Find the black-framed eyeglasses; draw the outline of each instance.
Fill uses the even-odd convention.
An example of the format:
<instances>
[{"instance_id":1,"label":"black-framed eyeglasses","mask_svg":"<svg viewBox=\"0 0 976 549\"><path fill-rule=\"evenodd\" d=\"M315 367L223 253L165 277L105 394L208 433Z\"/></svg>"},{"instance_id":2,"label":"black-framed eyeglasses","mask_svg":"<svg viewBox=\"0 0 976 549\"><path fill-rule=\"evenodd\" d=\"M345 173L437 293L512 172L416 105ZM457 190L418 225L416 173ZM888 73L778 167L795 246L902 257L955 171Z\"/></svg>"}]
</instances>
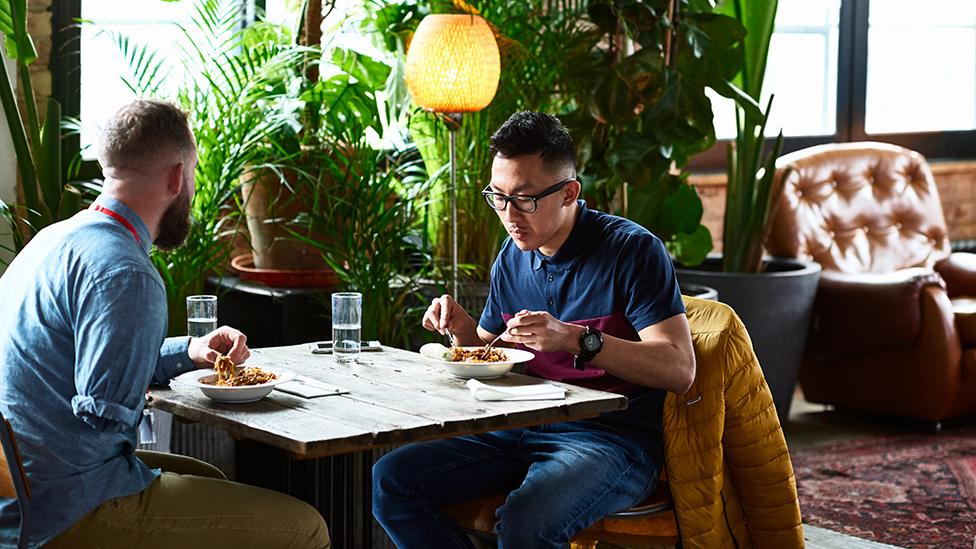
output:
<instances>
[{"instance_id":1,"label":"black-framed eyeglasses","mask_svg":"<svg viewBox=\"0 0 976 549\"><path fill-rule=\"evenodd\" d=\"M507 195L489 190L491 185L486 186L482 193L491 208L500 211L505 209L510 202L515 209L523 213L534 213L538 207L538 200L555 193L559 191L568 183L577 180L575 175L560 181L535 195Z\"/></svg>"}]
</instances>

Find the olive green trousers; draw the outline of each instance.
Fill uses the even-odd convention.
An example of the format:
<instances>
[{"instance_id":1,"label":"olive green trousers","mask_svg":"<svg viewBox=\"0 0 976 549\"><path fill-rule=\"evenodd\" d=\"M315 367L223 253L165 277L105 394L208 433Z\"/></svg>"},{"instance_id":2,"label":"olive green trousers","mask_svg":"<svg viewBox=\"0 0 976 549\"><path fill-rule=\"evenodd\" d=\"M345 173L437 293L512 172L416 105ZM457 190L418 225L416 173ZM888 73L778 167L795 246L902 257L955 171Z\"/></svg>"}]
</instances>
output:
<instances>
[{"instance_id":1,"label":"olive green trousers","mask_svg":"<svg viewBox=\"0 0 976 549\"><path fill-rule=\"evenodd\" d=\"M228 481L216 467L195 459L172 454L138 451L136 455L151 468L162 469L162 474L145 491L108 501L89 513L45 547L57 549L64 548L219 549L260 548L323 549L330 547L330 539L324 519L313 507L295 498L270 490Z\"/></svg>"}]
</instances>

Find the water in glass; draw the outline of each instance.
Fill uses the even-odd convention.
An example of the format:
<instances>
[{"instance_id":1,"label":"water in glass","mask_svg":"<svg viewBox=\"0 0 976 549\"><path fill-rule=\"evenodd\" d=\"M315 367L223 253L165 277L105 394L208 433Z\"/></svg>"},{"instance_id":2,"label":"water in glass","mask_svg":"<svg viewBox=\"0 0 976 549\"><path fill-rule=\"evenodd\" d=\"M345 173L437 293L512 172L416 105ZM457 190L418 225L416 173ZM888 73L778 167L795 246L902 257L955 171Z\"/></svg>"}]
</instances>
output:
<instances>
[{"instance_id":1,"label":"water in glass","mask_svg":"<svg viewBox=\"0 0 976 549\"><path fill-rule=\"evenodd\" d=\"M361 324L333 324L332 328L333 342L333 351L338 362L343 363L355 362L360 352L361 332Z\"/></svg>"},{"instance_id":2,"label":"water in glass","mask_svg":"<svg viewBox=\"0 0 976 549\"><path fill-rule=\"evenodd\" d=\"M189 336L194 337L200 337L206 335L217 328L217 318L187 318L187 331Z\"/></svg>"}]
</instances>

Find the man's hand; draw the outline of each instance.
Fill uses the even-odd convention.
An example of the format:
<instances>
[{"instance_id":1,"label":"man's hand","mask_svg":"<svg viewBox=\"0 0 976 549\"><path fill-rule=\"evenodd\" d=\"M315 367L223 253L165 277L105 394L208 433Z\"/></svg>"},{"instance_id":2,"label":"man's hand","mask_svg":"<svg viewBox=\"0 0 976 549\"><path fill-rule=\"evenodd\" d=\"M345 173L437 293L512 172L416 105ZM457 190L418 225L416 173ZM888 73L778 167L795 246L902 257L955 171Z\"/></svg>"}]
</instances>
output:
<instances>
[{"instance_id":1,"label":"man's hand","mask_svg":"<svg viewBox=\"0 0 976 549\"><path fill-rule=\"evenodd\" d=\"M506 333L501 337L504 341L523 344L531 349L544 352L566 351L575 355L579 353L579 338L585 329L584 327L559 321L549 313L544 311L531 312L523 309L508 321Z\"/></svg>"},{"instance_id":2,"label":"man's hand","mask_svg":"<svg viewBox=\"0 0 976 549\"><path fill-rule=\"evenodd\" d=\"M189 345L188 352L191 359L198 368L207 368L211 367L220 354L225 354L236 364L243 364L250 356L250 352L246 344L246 336L241 332L227 326L222 326L206 335L198 338L191 338Z\"/></svg>"},{"instance_id":3,"label":"man's hand","mask_svg":"<svg viewBox=\"0 0 976 549\"><path fill-rule=\"evenodd\" d=\"M455 335L460 341L454 342L458 345L476 345L483 344L478 337L476 324L470 316L455 300L452 296L445 294L438 298L434 298L424 315L422 324L425 329L447 335L448 331Z\"/></svg>"}]
</instances>

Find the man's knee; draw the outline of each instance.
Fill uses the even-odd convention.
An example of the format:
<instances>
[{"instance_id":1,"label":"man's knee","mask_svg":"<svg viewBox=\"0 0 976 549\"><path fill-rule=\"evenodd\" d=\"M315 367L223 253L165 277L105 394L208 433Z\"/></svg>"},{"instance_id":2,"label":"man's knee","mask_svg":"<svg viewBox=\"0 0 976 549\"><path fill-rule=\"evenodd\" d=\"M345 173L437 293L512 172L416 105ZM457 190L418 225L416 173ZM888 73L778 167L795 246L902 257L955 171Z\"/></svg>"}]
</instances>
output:
<instances>
[{"instance_id":1,"label":"man's knee","mask_svg":"<svg viewBox=\"0 0 976 549\"><path fill-rule=\"evenodd\" d=\"M382 513L383 509L387 508L396 497L404 494L408 489L404 484L411 475L405 475L403 471L404 464L399 451L394 451L383 456L374 463L372 471L373 497L373 505L374 513Z\"/></svg>"},{"instance_id":2,"label":"man's knee","mask_svg":"<svg viewBox=\"0 0 976 549\"><path fill-rule=\"evenodd\" d=\"M281 510L282 516L287 517L293 517L301 526L300 531L303 535L297 547L312 549L325 549L330 547L331 543L327 524L321 514L312 506L298 499L293 499L293 504Z\"/></svg>"},{"instance_id":3,"label":"man's knee","mask_svg":"<svg viewBox=\"0 0 976 549\"><path fill-rule=\"evenodd\" d=\"M523 548L560 546L569 542L574 532L568 531L565 517L552 506L553 500L548 500L541 494L521 489L511 493L503 504L496 512L497 519L496 532L501 547Z\"/></svg>"}]
</instances>

